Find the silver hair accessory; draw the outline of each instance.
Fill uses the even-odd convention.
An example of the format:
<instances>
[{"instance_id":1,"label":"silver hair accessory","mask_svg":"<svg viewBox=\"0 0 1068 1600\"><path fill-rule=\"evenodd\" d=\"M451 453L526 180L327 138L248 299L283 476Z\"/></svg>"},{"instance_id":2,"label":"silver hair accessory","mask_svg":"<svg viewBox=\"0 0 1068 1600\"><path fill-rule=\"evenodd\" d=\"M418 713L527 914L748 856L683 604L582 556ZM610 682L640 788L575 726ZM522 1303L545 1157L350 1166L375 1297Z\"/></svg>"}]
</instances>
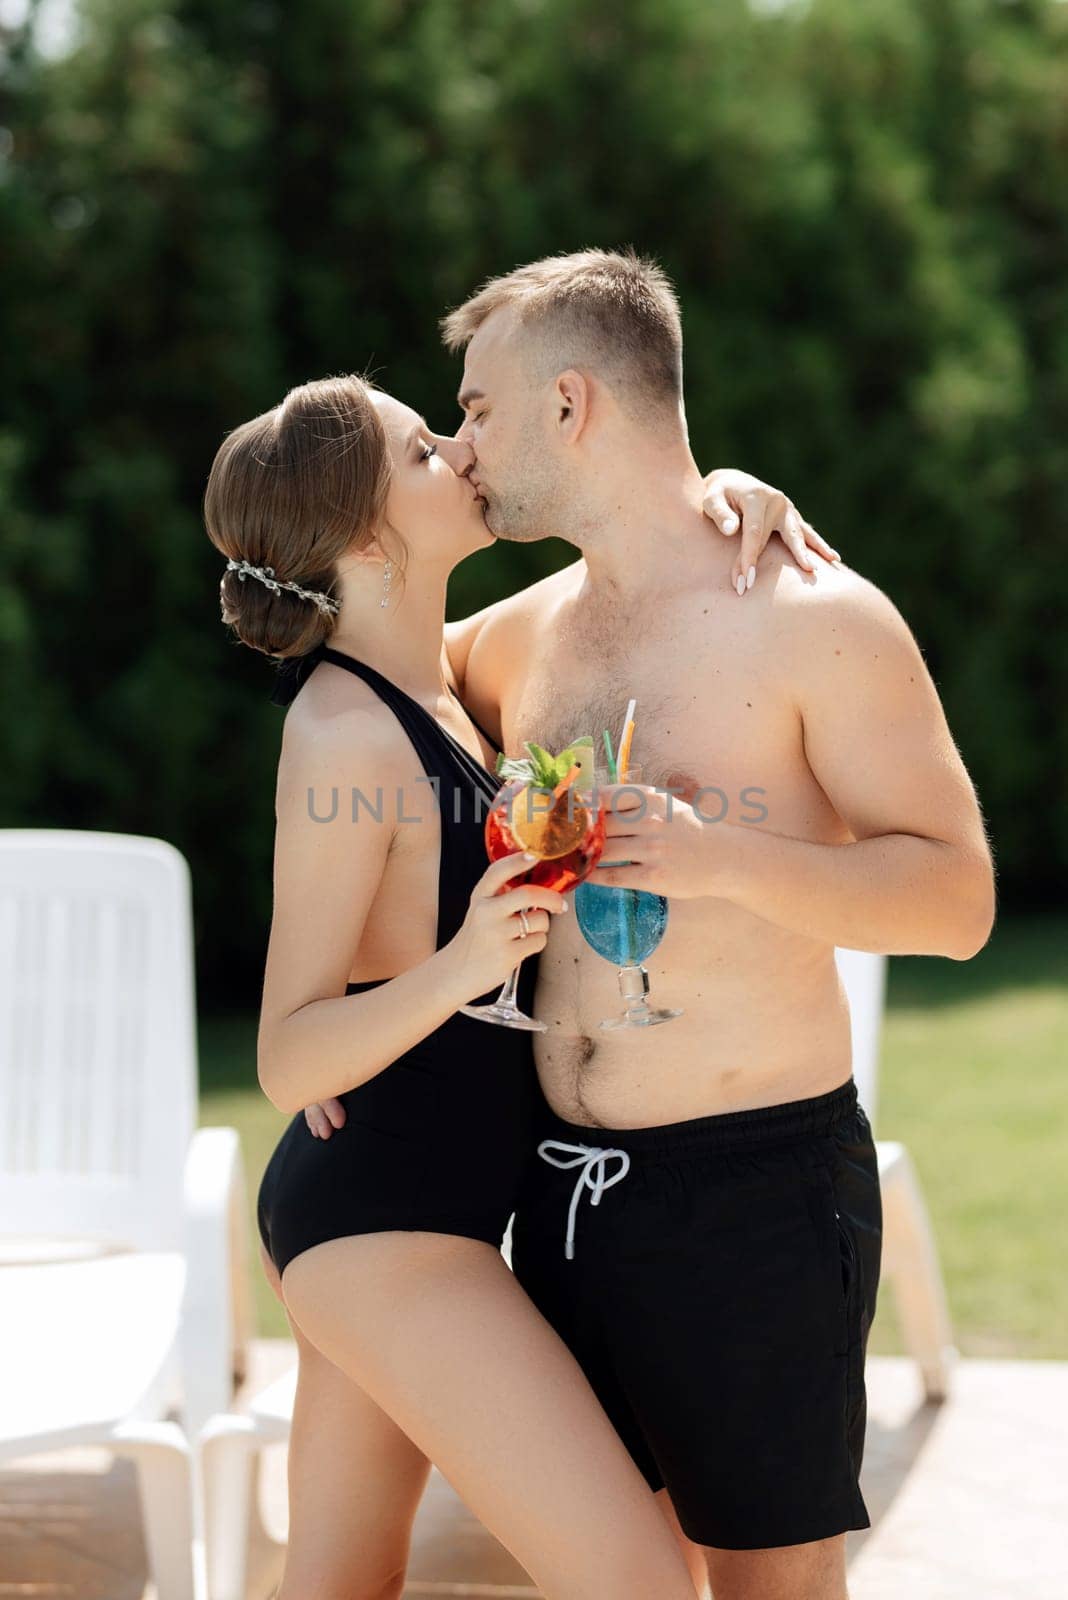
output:
<instances>
[{"instance_id":1,"label":"silver hair accessory","mask_svg":"<svg viewBox=\"0 0 1068 1600\"><path fill-rule=\"evenodd\" d=\"M243 558L239 562L231 558L227 562L227 571L237 571L242 583L248 575L252 575L273 591L288 590L303 598L313 601L321 613L337 614L340 608L338 603L322 592L306 590L295 583L277 580L272 567L256 567Z\"/></svg>"},{"instance_id":2,"label":"silver hair accessory","mask_svg":"<svg viewBox=\"0 0 1068 1600\"><path fill-rule=\"evenodd\" d=\"M384 566L383 583L383 596L380 602L380 607L385 609L388 605L393 575L393 564L391 560L387 559Z\"/></svg>"}]
</instances>

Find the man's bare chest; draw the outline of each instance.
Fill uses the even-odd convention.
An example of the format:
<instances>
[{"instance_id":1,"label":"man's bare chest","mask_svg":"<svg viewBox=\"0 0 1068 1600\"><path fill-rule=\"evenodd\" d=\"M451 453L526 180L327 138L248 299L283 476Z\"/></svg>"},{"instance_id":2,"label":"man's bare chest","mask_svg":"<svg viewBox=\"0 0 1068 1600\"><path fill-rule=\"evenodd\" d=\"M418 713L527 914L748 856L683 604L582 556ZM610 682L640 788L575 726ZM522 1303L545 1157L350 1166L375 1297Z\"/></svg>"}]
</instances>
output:
<instances>
[{"instance_id":1,"label":"man's bare chest","mask_svg":"<svg viewBox=\"0 0 1068 1600\"><path fill-rule=\"evenodd\" d=\"M711 785L722 788L735 808L742 788L782 784L801 756L799 729L787 696L766 662L729 648L718 650L707 640L696 650L660 637L621 647L591 651L550 635L527 653L502 698L502 732L508 754L518 754L528 739L557 751L582 734L590 734L603 761L603 731L607 729L616 747L630 698L638 701L631 761L641 766L643 784L677 790L690 802L698 789ZM723 804L714 798L709 803L713 811Z\"/></svg>"}]
</instances>

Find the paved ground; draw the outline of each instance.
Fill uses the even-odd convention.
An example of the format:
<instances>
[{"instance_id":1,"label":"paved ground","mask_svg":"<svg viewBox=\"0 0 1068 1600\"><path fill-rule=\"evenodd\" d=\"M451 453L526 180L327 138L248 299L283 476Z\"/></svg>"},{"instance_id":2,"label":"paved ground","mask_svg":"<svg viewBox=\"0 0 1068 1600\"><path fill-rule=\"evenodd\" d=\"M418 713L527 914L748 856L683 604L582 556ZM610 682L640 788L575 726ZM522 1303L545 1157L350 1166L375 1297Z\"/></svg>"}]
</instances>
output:
<instances>
[{"instance_id":1,"label":"paved ground","mask_svg":"<svg viewBox=\"0 0 1068 1600\"><path fill-rule=\"evenodd\" d=\"M851 1600L1065 1600L1068 1591L1068 1362L963 1361L956 1370L953 1399L941 1408L924 1407L910 1362L874 1357L868 1367L869 1421L864 1488L874 1527L850 1538ZM0 1474L0 1596L79 1600L154 1600L155 1590L146 1580L133 1469L97 1450L84 1450L20 1463ZM467 1512L435 1473L418 1521L407 1596L536 1600L537 1593L515 1563ZM272 1533L285 1536L284 1453L270 1451L265 1472L264 1514ZM251 1553L248 1600L266 1600L280 1574L280 1546L260 1542ZM256 1388L284 1369L293 1355L287 1341L257 1341L249 1383Z\"/></svg>"}]
</instances>

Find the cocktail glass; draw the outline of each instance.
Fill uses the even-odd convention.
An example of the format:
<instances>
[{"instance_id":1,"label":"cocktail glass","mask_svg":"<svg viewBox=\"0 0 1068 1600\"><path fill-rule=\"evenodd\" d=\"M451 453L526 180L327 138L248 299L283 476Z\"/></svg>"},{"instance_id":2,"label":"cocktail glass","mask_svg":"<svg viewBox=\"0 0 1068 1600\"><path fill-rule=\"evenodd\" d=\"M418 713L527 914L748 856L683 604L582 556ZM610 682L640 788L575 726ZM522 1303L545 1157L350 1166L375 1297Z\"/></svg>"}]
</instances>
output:
<instances>
[{"instance_id":1,"label":"cocktail glass","mask_svg":"<svg viewBox=\"0 0 1068 1600\"><path fill-rule=\"evenodd\" d=\"M683 1014L679 1009L651 1007L648 1002L649 978L644 963L660 944L668 927L669 903L665 897L634 889L603 886L589 880L576 889L574 902L578 925L586 941L599 955L617 965L620 992L625 1008L622 1014L601 1020L600 1027L606 1030L644 1028L664 1023ZM632 765L616 782L641 784L643 769ZM597 786L612 781L606 772L598 769Z\"/></svg>"},{"instance_id":2,"label":"cocktail glass","mask_svg":"<svg viewBox=\"0 0 1068 1600\"><path fill-rule=\"evenodd\" d=\"M498 793L487 816L485 834L487 853L491 862L522 851L530 851L540 857L527 872L510 880L498 893L505 893L526 883L564 894L582 882L598 861L604 846L604 802L595 795L575 794L575 784L556 799L551 791L538 789L521 780L513 780ZM464 1015L525 1031L546 1031L546 1025L526 1015L516 1003L519 962L492 1003L482 1006L467 1005L459 1008Z\"/></svg>"}]
</instances>

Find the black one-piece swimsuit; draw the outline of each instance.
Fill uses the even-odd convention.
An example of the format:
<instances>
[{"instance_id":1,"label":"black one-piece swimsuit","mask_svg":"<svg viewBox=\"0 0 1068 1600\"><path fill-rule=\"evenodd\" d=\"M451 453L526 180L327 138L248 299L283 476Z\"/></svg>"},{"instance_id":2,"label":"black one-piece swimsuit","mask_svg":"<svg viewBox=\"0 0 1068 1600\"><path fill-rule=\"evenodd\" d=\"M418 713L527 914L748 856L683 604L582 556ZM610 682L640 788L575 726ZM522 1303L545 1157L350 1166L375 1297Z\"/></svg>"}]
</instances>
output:
<instances>
[{"instance_id":1,"label":"black one-piece swimsuit","mask_svg":"<svg viewBox=\"0 0 1068 1600\"><path fill-rule=\"evenodd\" d=\"M263 1243L280 1273L300 1253L329 1239L388 1230L421 1230L465 1236L500 1245L532 1152L538 1094L530 1035L456 1014L376 1075L340 1096L347 1120L326 1139L313 1137L302 1111L292 1118L265 1170L258 1195L258 1224ZM436 945L440 949L456 934L468 911L471 891L487 868L483 820L500 783L412 698L372 668L325 645L281 669L272 700L287 705L321 659L360 676L397 716L438 795L441 837ZM530 1011L536 975L536 959L527 958L520 972L519 1004ZM390 979L348 984L346 994L362 993Z\"/></svg>"}]
</instances>

